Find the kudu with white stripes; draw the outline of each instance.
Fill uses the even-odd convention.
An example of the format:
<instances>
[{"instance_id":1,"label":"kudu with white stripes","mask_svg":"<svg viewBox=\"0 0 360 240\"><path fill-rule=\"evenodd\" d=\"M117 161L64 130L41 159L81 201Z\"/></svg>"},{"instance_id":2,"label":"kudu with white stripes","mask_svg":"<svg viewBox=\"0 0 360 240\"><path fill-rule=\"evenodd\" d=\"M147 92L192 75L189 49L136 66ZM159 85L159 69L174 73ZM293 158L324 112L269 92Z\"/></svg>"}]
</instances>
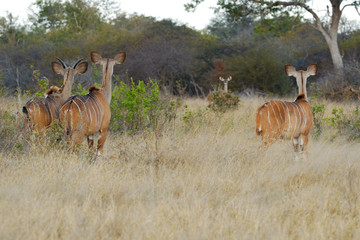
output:
<instances>
[{"instance_id":1,"label":"kudu with white stripes","mask_svg":"<svg viewBox=\"0 0 360 240\"><path fill-rule=\"evenodd\" d=\"M39 131L48 128L53 121L59 118L59 110L63 103L70 97L72 85L73 85L75 75L84 73L87 71L88 63L86 62L82 62L83 59L78 60L73 66L68 66L59 58L57 58L59 62L51 62L52 70L57 74L61 74L64 76L62 88L59 88L53 85L46 93L46 97L35 97L28 101L25 105L22 110L25 116L27 129L32 129L38 132Z\"/></svg>"},{"instance_id":2,"label":"kudu with white stripes","mask_svg":"<svg viewBox=\"0 0 360 240\"><path fill-rule=\"evenodd\" d=\"M295 153L302 152L305 148L308 142L308 135L313 125L313 117L312 110L307 100L306 85L307 78L317 73L317 64L313 64L308 67L306 71L301 70L297 71L292 65L285 65L285 71L288 76L295 76L299 90L299 94L297 98L294 102L278 101L271 101L259 107L256 114L256 134L262 136L263 143L265 146L270 144L280 137L291 139L294 147Z\"/></svg>"},{"instance_id":3,"label":"kudu with white stripes","mask_svg":"<svg viewBox=\"0 0 360 240\"><path fill-rule=\"evenodd\" d=\"M111 80L113 73L114 64L121 64L125 61L126 53L122 52L118 53L113 59L109 58L102 58L101 55L95 52L91 52L91 59L93 63L102 65L103 69L102 85L101 88L91 87L87 95L77 95L70 98L64 103L60 110L60 120L63 125L68 143L74 145L80 144L85 136L87 137L89 148L92 149L94 144L93 135L99 132L100 134L97 147L96 155L98 156L102 154L105 141L107 136L107 132L111 116L110 107L111 95L112 91L111 86Z\"/></svg>"}]
</instances>

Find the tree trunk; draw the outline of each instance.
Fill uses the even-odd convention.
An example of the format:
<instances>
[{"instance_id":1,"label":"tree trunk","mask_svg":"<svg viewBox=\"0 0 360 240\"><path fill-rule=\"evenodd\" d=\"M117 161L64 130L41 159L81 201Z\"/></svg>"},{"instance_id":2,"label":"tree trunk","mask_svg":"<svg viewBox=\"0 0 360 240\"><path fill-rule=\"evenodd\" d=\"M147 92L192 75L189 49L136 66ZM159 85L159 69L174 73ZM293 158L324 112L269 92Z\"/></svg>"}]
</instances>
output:
<instances>
[{"instance_id":1,"label":"tree trunk","mask_svg":"<svg viewBox=\"0 0 360 240\"><path fill-rule=\"evenodd\" d=\"M338 31L339 22L342 14L340 7L342 0L329 0L331 4L332 10L331 20L330 24L329 29L325 29L318 15L314 11L313 9L308 6L304 3L295 1L286 2L278 1L272 4L271 6L280 6L278 5L287 6L297 6L302 8L309 12L313 17L315 21L314 27L321 32L325 39L329 48L334 68L337 73L341 75L343 72L344 65L343 64L342 56L341 56L337 41Z\"/></svg>"},{"instance_id":2,"label":"tree trunk","mask_svg":"<svg viewBox=\"0 0 360 240\"><path fill-rule=\"evenodd\" d=\"M329 48L333 64L336 71L340 71L342 72L344 67L342 58L338 45L337 38L335 39L329 38L328 40L326 37L326 41Z\"/></svg>"},{"instance_id":3,"label":"tree trunk","mask_svg":"<svg viewBox=\"0 0 360 240\"><path fill-rule=\"evenodd\" d=\"M342 56L341 56L337 40L338 36L338 28L342 12L340 9L341 0L330 0L332 8L332 12L330 25L328 31L326 31L320 19L314 11L310 9L305 9L312 13L312 14L315 20L315 25L317 29L321 32L325 39L329 48L329 49L334 67L334 71L335 70L337 74L342 75L344 66L343 63Z\"/></svg>"}]
</instances>

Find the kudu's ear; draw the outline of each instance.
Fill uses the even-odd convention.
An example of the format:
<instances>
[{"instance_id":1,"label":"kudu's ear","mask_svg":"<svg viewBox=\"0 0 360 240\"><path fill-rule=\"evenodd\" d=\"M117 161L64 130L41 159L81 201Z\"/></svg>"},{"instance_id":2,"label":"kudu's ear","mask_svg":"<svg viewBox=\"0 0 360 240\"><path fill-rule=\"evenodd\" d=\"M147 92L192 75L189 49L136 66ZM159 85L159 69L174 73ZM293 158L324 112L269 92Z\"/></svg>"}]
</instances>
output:
<instances>
[{"instance_id":1,"label":"kudu's ear","mask_svg":"<svg viewBox=\"0 0 360 240\"><path fill-rule=\"evenodd\" d=\"M285 67L285 73L289 76L296 76L297 71L296 71L295 67L291 66L293 65L286 64Z\"/></svg>"},{"instance_id":2,"label":"kudu's ear","mask_svg":"<svg viewBox=\"0 0 360 240\"><path fill-rule=\"evenodd\" d=\"M230 81L232 80L232 76L229 76L227 80Z\"/></svg>"},{"instance_id":3,"label":"kudu's ear","mask_svg":"<svg viewBox=\"0 0 360 240\"><path fill-rule=\"evenodd\" d=\"M91 58L91 60L94 64L98 64L102 59L101 55L94 51L93 50L90 54Z\"/></svg>"},{"instance_id":4,"label":"kudu's ear","mask_svg":"<svg viewBox=\"0 0 360 240\"><path fill-rule=\"evenodd\" d=\"M115 60L117 64L121 64L125 61L126 57L126 53L125 52L122 52L118 53L116 56L115 54L114 60Z\"/></svg>"},{"instance_id":5,"label":"kudu's ear","mask_svg":"<svg viewBox=\"0 0 360 240\"><path fill-rule=\"evenodd\" d=\"M309 76L316 75L317 73L317 64L313 64L309 65L306 72L308 75Z\"/></svg>"},{"instance_id":6,"label":"kudu's ear","mask_svg":"<svg viewBox=\"0 0 360 240\"><path fill-rule=\"evenodd\" d=\"M53 72L57 74L60 74L64 75L64 70L65 70L62 64L61 64L57 62L52 62L51 64Z\"/></svg>"},{"instance_id":7,"label":"kudu's ear","mask_svg":"<svg viewBox=\"0 0 360 240\"><path fill-rule=\"evenodd\" d=\"M224 78L220 77L219 78L220 81L224 81Z\"/></svg>"},{"instance_id":8,"label":"kudu's ear","mask_svg":"<svg viewBox=\"0 0 360 240\"><path fill-rule=\"evenodd\" d=\"M82 62L78 64L77 65L75 68L76 72L80 74L82 74L86 72L88 68L88 63L86 62Z\"/></svg>"},{"instance_id":9,"label":"kudu's ear","mask_svg":"<svg viewBox=\"0 0 360 240\"><path fill-rule=\"evenodd\" d=\"M47 95L55 94L57 93L61 93L62 89L58 88L60 87L55 86L51 86L45 93Z\"/></svg>"}]
</instances>

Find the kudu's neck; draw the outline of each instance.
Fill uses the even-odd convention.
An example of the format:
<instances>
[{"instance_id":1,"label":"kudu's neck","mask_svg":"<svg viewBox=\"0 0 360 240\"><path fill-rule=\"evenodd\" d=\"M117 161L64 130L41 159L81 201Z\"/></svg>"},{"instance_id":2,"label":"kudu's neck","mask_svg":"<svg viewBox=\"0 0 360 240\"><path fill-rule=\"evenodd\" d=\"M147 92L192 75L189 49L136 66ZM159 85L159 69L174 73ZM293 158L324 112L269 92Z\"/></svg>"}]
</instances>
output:
<instances>
[{"instance_id":1,"label":"kudu's neck","mask_svg":"<svg viewBox=\"0 0 360 240\"><path fill-rule=\"evenodd\" d=\"M109 104L110 104L111 98L112 88L111 83L113 71L113 66L109 64L109 59L106 64L103 65L103 70L102 87L102 92L106 98Z\"/></svg>"},{"instance_id":2,"label":"kudu's neck","mask_svg":"<svg viewBox=\"0 0 360 240\"><path fill-rule=\"evenodd\" d=\"M225 83L224 81L224 92L227 93L228 91L228 83L227 82Z\"/></svg>"},{"instance_id":3,"label":"kudu's neck","mask_svg":"<svg viewBox=\"0 0 360 240\"><path fill-rule=\"evenodd\" d=\"M71 93L72 86L74 81L74 77L71 73L70 75L70 71L67 71L64 76L65 80L66 79L61 92L60 97L61 100L59 101L64 101L64 102L70 97Z\"/></svg>"},{"instance_id":4,"label":"kudu's neck","mask_svg":"<svg viewBox=\"0 0 360 240\"><path fill-rule=\"evenodd\" d=\"M298 77L297 81L299 90L298 95L304 94L305 99L307 102L308 98L307 100L306 82L306 77L305 79L304 74L302 70L298 76Z\"/></svg>"}]
</instances>

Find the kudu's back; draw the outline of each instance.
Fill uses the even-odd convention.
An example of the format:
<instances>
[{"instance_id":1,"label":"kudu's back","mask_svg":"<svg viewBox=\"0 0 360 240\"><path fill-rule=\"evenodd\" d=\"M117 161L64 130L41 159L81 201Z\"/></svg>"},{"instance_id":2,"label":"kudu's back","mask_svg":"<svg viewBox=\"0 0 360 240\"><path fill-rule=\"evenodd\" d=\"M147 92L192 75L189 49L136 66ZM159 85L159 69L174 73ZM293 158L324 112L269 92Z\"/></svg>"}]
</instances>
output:
<instances>
[{"instance_id":1,"label":"kudu's back","mask_svg":"<svg viewBox=\"0 0 360 240\"><path fill-rule=\"evenodd\" d=\"M309 132L313 125L313 117L312 110L309 104L305 99L305 94L301 94L294 102L278 101L271 101L265 104L258 108L256 115L256 134L261 136L265 135L269 138L276 139L280 137L287 138L287 139L300 137L298 136L303 135L308 135Z\"/></svg>"},{"instance_id":2,"label":"kudu's back","mask_svg":"<svg viewBox=\"0 0 360 240\"><path fill-rule=\"evenodd\" d=\"M102 65L103 69L103 76L101 88L91 87L89 90L89 94L85 95L79 95L71 97L60 109L60 120L65 130L67 141L73 145L81 143L84 137L87 137L89 148L93 148L94 142L94 134L99 132L99 137L96 152L97 155L101 155L103 150L104 143L106 139L111 116L110 108L111 94L111 81L114 65L123 63L126 57L125 51L115 55L114 59L106 58L102 58L101 55L95 52L91 52L90 56L93 63Z\"/></svg>"},{"instance_id":3,"label":"kudu's back","mask_svg":"<svg viewBox=\"0 0 360 240\"><path fill-rule=\"evenodd\" d=\"M299 94L297 98L294 102L278 101L271 101L264 104L257 109L255 121L256 121L256 134L262 136L264 146L270 144L280 137L292 139L295 150L296 153L300 144L300 150L302 151L307 144L308 140L308 135L313 125L313 116L311 107L307 101L306 86L307 77L317 74L317 64L313 64L308 67L306 71L301 70L297 71L292 65L285 65L285 71L288 76L295 76L299 90Z\"/></svg>"},{"instance_id":4,"label":"kudu's back","mask_svg":"<svg viewBox=\"0 0 360 240\"><path fill-rule=\"evenodd\" d=\"M88 95L77 95L70 98L64 103L60 110L60 120L63 125L65 131L68 136L72 135L74 143L80 143L84 136L89 136L104 129L108 127L110 120L111 116L109 104L107 102L105 97L99 89L95 87L90 87Z\"/></svg>"},{"instance_id":5,"label":"kudu's back","mask_svg":"<svg viewBox=\"0 0 360 240\"><path fill-rule=\"evenodd\" d=\"M75 63L72 67L68 67L62 60L58 58L60 63L56 62L52 62L51 66L53 71L58 74L62 74L64 78L62 89L55 86L50 87L50 88L46 93L47 97L35 97L28 101L25 105L22 110L25 116L27 128L34 129L32 130L39 131L48 127L49 127L51 123L59 118L59 110L61 106L70 95L71 89L75 75L79 73L81 74L87 71L87 63L82 61L81 59Z\"/></svg>"},{"instance_id":6,"label":"kudu's back","mask_svg":"<svg viewBox=\"0 0 360 240\"><path fill-rule=\"evenodd\" d=\"M32 126L35 131L39 131L44 128L45 128L51 124L51 122L58 118L59 114L59 109L61 105L57 99L56 94L59 90L58 88L53 86L48 90L47 94L48 96L44 98L42 97L35 97L28 101L25 105L22 110L26 118L28 127Z\"/></svg>"}]
</instances>

